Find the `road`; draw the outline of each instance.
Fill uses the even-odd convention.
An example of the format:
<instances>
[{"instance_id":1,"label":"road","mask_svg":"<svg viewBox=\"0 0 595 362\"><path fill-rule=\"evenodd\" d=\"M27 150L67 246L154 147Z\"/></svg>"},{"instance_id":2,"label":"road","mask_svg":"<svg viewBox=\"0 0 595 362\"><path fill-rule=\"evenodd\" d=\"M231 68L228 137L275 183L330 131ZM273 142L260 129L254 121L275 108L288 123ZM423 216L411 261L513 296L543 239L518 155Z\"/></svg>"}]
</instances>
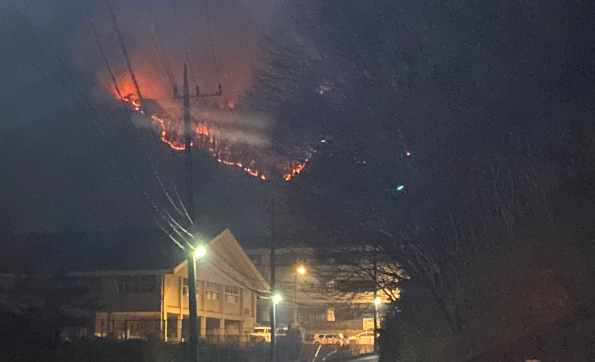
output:
<instances>
[{"instance_id":1,"label":"road","mask_svg":"<svg viewBox=\"0 0 595 362\"><path fill-rule=\"evenodd\" d=\"M350 360L350 362L378 362L379 356L377 355L370 355L372 356L368 356L353 360Z\"/></svg>"}]
</instances>

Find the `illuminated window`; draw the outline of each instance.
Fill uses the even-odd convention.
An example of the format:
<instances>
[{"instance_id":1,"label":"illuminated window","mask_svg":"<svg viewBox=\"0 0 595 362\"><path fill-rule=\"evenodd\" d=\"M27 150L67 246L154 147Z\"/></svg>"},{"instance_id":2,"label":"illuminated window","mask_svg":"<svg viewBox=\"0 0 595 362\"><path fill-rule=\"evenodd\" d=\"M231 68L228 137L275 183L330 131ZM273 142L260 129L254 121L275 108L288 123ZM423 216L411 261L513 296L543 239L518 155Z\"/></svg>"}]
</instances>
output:
<instances>
[{"instance_id":1,"label":"illuminated window","mask_svg":"<svg viewBox=\"0 0 595 362\"><path fill-rule=\"evenodd\" d=\"M219 295L220 293L219 285L216 283L207 282L206 285L206 299L209 300L216 301L220 299Z\"/></svg>"},{"instance_id":2,"label":"illuminated window","mask_svg":"<svg viewBox=\"0 0 595 362\"><path fill-rule=\"evenodd\" d=\"M327 309L327 321L332 322L336 321L335 320L335 317L334 308L331 308Z\"/></svg>"},{"instance_id":3,"label":"illuminated window","mask_svg":"<svg viewBox=\"0 0 595 362\"><path fill-rule=\"evenodd\" d=\"M225 286L225 301L229 303L233 303L238 304L240 299L239 294L239 287Z\"/></svg>"}]
</instances>

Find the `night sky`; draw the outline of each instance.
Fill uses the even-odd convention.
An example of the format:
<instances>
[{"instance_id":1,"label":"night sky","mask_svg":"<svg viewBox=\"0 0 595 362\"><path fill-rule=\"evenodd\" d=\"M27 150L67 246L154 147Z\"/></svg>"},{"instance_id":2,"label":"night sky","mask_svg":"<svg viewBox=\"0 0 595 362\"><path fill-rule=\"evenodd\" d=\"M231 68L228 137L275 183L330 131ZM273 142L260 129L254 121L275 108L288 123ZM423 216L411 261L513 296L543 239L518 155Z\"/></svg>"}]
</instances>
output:
<instances>
[{"instance_id":1,"label":"night sky","mask_svg":"<svg viewBox=\"0 0 595 362\"><path fill-rule=\"evenodd\" d=\"M466 195L483 180L474 167L487 160L501 162L512 170L531 169L546 194L578 174L586 184L593 182L589 165L594 160L591 131L594 116L595 86L593 11L588 1L509 1L491 5L467 0L441 4L429 1L322 1L227 0L223 1L149 0L142 8L137 0L110 0L144 96L174 107L170 85L155 47L164 48L176 82L181 83L182 65L188 62L203 91L215 91L217 84L204 8L208 6L221 83L241 127L258 124L254 139L277 144L311 156L304 172L286 184L278 180L261 181L198 151L195 165L199 225L210 233L229 227L239 235L268 234L270 196L277 194L286 234L304 231L313 212L329 204L352 216L378 213L390 218L386 208L401 205L431 219L455 195ZM124 111L114 95L110 78L88 22L91 17L119 83L131 85L128 72L105 0L11 1L0 2L0 106L3 129L0 135L0 193L2 212L19 233L156 228L150 200L172 211L160 182L170 191L183 192L183 155L168 148L151 128ZM156 43L151 29L157 29L161 42ZM224 106L216 114L228 114ZM473 200L452 206L461 208Z\"/></svg>"}]
</instances>

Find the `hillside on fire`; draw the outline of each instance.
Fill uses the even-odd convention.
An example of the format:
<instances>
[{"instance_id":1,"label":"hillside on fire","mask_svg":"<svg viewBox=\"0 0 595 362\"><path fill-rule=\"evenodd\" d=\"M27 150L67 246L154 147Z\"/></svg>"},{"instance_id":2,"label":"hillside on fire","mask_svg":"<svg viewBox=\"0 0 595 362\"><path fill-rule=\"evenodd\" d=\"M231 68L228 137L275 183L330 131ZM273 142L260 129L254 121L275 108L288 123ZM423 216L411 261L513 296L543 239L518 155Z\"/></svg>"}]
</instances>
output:
<instances>
[{"instance_id":1,"label":"hillside on fire","mask_svg":"<svg viewBox=\"0 0 595 362\"><path fill-rule=\"evenodd\" d=\"M0 143L0 361L39 361L362 362L595 361L595 227L591 217L595 212L595 25L590 1L525 0L520 2L335 0L1 0L0 9L0 105L2 124Z\"/></svg>"}]
</instances>

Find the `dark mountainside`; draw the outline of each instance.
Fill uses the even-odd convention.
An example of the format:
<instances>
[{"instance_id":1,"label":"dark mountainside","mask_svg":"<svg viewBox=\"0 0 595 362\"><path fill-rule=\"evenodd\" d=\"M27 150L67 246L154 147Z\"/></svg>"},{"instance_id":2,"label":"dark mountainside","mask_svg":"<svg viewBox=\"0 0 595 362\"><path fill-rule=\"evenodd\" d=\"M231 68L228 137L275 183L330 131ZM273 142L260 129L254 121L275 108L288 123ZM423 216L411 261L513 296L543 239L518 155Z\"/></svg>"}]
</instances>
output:
<instances>
[{"instance_id":1,"label":"dark mountainside","mask_svg":"<svg viewBox=\"0 0 595 362\"><path fill-rule=\"evenodd\" d=\"M402 298L392 303L381 330L381 361L516 361L526 358L557 361L593 360L595 332L593 322L595 231L591 218L595 211L595 127L595 36L593 7L589 1L511 1L488 3L473 1L398 1L306 0L285 5L276 15L274 30L258 44L266 55L256 69L255 80L238 106L271 112L278 118L274 134L278 140L313 140L315 153L303 173L289 183L273 185L286 215L278 229L287 235L295 233L358 237L365 243L377 245L384 255L407 271L410 279L402 281ZM257 204L243 200L239 209L254 217L255 209L266 210L267 201ZM229 174L209 176L209 183L216 186ZM255 195L241 187L227 186L240 196ZM271 196L271 191L262 187L257 195ZM268 225L269 215L265 212L261 224Z\"/></svg>"},{"instance_id":2,"label":"dark mountainside","mask_svg":"<svg viewBox=\"0 0 595 362\"><path fill-rule=\"evenodd\" d=\"M444 360L462 361L477 355L498 356L504 360L532 357L568 361L593 357L593 331L591 303L593 292L594 230L590 217L595 210L594 175L594 30L588 2L510 2L487 4L468 1L445 2L419 1L414 3L335 1L307 1L293 7L291 27L300 46L278 53L271 76L255 86L254 95L269 94L281 83L290 96L275 98L280 110L291 112L295 131L329 137L303 177L295 180L293 207L319 211L313 214L323 230L366 238L411 273L411 280L402 282L403 298L392 306L399 310L386 319L382 360L405 359L409 361ZM575 344L553 343L557 335L565 331L576 337ZM322 85L329 88L319 96L313 92Z\"/></svg>"}]
</instances>

